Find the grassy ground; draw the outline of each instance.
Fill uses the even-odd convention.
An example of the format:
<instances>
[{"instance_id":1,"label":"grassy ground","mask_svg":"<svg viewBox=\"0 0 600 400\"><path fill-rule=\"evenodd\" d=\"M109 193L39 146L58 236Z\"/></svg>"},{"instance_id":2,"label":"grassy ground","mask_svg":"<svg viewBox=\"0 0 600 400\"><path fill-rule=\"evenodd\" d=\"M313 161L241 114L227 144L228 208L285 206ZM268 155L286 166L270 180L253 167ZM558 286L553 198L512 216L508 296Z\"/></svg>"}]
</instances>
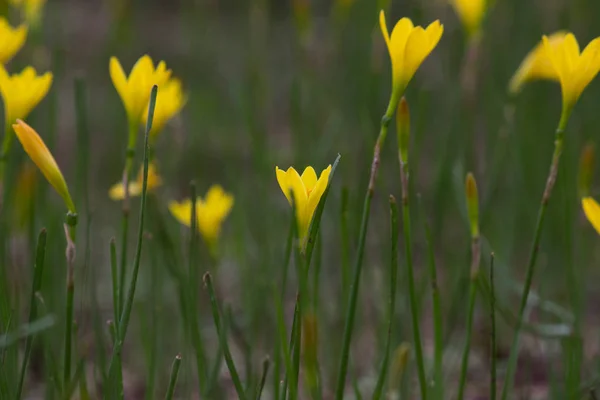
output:
<instances>
[{"instance_id":1,"label":"grassy ground","mask_svg":"<svg viewBox=\"0 0 600 400\"><path fill-rule=\"evenodd\" d=\"M106 376L113 347L108 320L114 320L109 242L115 237L117 258L121 256L122 203L109 200L108 189L122 178L127 140L126 114L108 73L109 57L118 56L126 72L143 53L165 62L183 82L189 100L183 110L159 137L155 156L164 184L147 196L139 277L122 359L125 399L165 397L175 355L183 356L174 398L238 398L215 326L203 273L212 273L224 333L248 398L256 398L265 356L271 359L263 398L282 398L280 384L286 371L281 337L291 335L302 259L291 246L289 273L284 281L291 210L276 181L275 168L314 166L318 173L341 155L324 207L308 278L311 295L304 308L318 328L319 393L310 387L312 369L307 365L310 331L305 331L299 378L299 398L334 398L351 280L358 247L363 202L380 121L390 94L390 62L377 20L380 7L386 7L388 26L404 15L423 26L438 18L446 26L442 40L419 70L405 93L411 112L410 194L417 319L420 323L429 398L455 399L465 344L471 243L464 190L465 173L472 171L480 188L481 274L476 299L465 399L490 398L490 253L494 251L498 394L503 386L538 209L552 155L554 132L560 116L560 86L554 82L532 82L513 100L506 94L509 80L528 51L546 34L562 29L573 30L582 47L599 34L600 3L595 0L496 1L486 19L477 59L470 63L466 36L452 8L443 0L374 1L311 2L307 14L302 14L301 1L55 1L46 4L42 25L7 69L14 72L27 65L55 73L51 92L28 119L52 150L69 184L79 211L75 273L75 327L71 372L64 383L65 279L64 205L39 174L35 178L35 194L21 193L3 213L3 267L8 307L0 323L0 398L14 398L27 337L34 338L23 398L65 398L68 385L79 398L119 398L107 389L121 380ZM511 398L544 399L585 398L598 380L597 262L599 237L582 215L577 182L579 158L585 143L596 143L600 89L597 80L588 87L575 108L566 131L564 152L542 235ZM413 338L402 214L398 218L396 242L392 245L388 196L402 197L394 122L383 147L370 216L344 398L371 397L379 378L387 336L391 253L398 257L397 290L390 343L390 367L383 394L398 391L403 399L421 398ZM191 180L202 197L212 183L220 183L236 200L219 236L218 252L212 256L199 237L194 237L168 213L167 202L189 197ZM36 302L41 325L27 325L38 232L47 228L45 266ZM441 301L443 356L443 394L435 367L435 333L430 262L434 260ZM140 197L132 199L126 263L129 283L137 244ZM85 83L88 130L77 130L74 93L76 77ZM13 176L29 162L16 142L11 153ZM406 342L412 346L406 369L399 373L397 347ZM139 136L135 171L142 161L143 141ZM592 195L598 195L598 180L592 182ZM286 325L278 325L278 307ZM426 226L430 229L431 248L426 239ZM12 178L16 189L25 180ZM198 358L206 361L198 374ZM23 338L9 342L19 332Z\"/></svg>"}]
</instances>

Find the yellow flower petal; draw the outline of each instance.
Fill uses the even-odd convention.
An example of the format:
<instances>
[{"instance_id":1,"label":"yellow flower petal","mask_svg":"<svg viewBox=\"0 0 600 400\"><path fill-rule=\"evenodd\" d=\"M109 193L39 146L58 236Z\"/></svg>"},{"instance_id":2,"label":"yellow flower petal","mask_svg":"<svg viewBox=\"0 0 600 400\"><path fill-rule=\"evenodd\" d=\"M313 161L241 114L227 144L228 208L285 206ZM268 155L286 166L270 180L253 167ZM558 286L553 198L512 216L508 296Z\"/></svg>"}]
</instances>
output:
<instances>
[{"instance_id":1,"label":"yellow flower petal","mask_svg":"<svg viewBox=\"0 0 600 400\"><path fill-rule=\"evenodd\" d=\"M469 36L477 35L481 29L481 25L486 12L487 4L487 0L452 0L451 3L460 19Z\"/></svg>"},{"instance_id":2,"label":"yellow flower petal","mask_svg":"<svg viewBox=\"0 0 600 400\"><path fill-rule=\"evenodd\" d=\"M327 187L329 182L329 176L331 172L331 164L326 169L322 171L320 176L309 196L307 209L310 215L308 220L311 221L317 208L321 198Z\"/></svg>"},{"instance_id":3,"label":"yellow flower petal","mask_svg":"<svg viewBox=\"0 0 600 400\"><path fill-rule=\"evenodd\" d=\"M28 30L25 25L21 25L17 28L13 28L4 17L0 17L0 64L5 64L12 59L17 52L23 47L27 36Z\"/></svg>"},{"instance_id":4,"label":"yellow flower petal","mask_svg":"<svg viewBox=\"0 0 600 400\"><path fill-rule=\"evenodd\" d=\"M180 80L176 78L172 78L158 89L153 119L152 128L150 134L152 140L155 140L157 135L163 130L165 125L175 116L181 111L187 100L182 88L182 84ZM142 113L142 123L144 127L147 122L147 113Z\"/></svg>"},{"instance_id":5,"label":"yellow flower petal","mask_svg":"<svg viewBox=\"0 0 600 400\"><path fill-rule=\"evenodd\" d=\"M317 176L315 171L313 167L309 166L308 168L307 166L301 176L304 186L308 194L309 193L310 194L317 182Z\"/></svg>"},{"instance_id":6,"label":"yellow flower petal","mask_svg":"<svg viewBox=\"0 0 600 400\"><path fill-rule=\"evenodd\" d=\"M600 235L600 206L593 198L589 197L584 197L582 200L582 205L584 212L586 216L589 221Z\"/></svg>"},{"instance_id":7,"label":"yellow flower petal","mask_svg":"<svg viewBox=\"0 0 600 400\"><path fill-rule=\"evenodd\" d=\"M158 175L156 165L153 163L149 163L148 170L147 191L150 192L162 185L162 178ZM128 186L129 197L136 197L141 195L143 190L143 166L142 164L137 176L136 181L130 182ZM113 200L123 200L125 197L125 192L123 182L120 182L113 185L109 190L109 197Z\"/></svg>"},{"instance_id":8,"label":"yellow flower petal","mask_svg":"<svg viewBox=\"0 0 600 400\"><path fill-rule=\"evenodd\" d=\"M37 166L48 181L63 199L69 211L76 212L75 207L70 196L68 188L63 176L54 158L36 131L27 124L21 120L17 120L17 123L12 126L25 151Z\"/></svg>"},{"instance_id":9,"label":"yellow flower petal","mask_svg":"<svg viewBox=\"0 0 600 400\"><path fill-rule=\"evenodd\" d=\"M190 226L191 212L191 199L186 199L181 202L171 201L168 206L169 209L172 215L182 224L189 227Z\"/></svg>"},{"instance_id":10,"label":"yellow flower petal","mask_svg":"<svg viewBox=\"0 0 600 400\"><path fill-rule=\"evenodd\" d=\"M33 109L38 105L48 92L52 83L53 78L52 73L48 72L42 75L38 76L36 70L30 66L25 68L20 74L8 75L3 66L0 66L0 92L4 102L6 123L13 123L18 119L25 119Z\"/></svg>"}]
</instances>

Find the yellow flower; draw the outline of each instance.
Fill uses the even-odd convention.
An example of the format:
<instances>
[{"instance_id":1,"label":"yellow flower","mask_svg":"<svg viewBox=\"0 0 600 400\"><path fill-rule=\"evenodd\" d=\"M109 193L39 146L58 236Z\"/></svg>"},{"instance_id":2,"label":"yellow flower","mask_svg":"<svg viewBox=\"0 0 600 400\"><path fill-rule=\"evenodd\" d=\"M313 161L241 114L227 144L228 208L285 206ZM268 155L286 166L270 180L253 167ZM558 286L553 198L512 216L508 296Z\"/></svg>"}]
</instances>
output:
<instances>
[{"instance_id":1,"label":"yellow flower","mask_svg":"<svg viewBox=\"0 0 600 400\"><path fill-rule=\"evenodd\" d=\"M0 17L0 64L4 65L13 58L16 53L23 47L26 39L28 30L25 25L21 25L17 28L13 28L4 17Z\"/></svg>"},{"instance_id":2,"label":"yellow flower","mask_svg":"<svg viewBox=\"0 0 600 400\"><path fill-rule=\"evenodd\" d=\"M47 72L42 75L38 75L35 69L30 66L26 67L21 73L9 75L4 67L0 65L0 93L4 101L6 124L13 124L17 119L25 119L29 114L47 94L51 86L53 77L51 72Z\"/></svg>"},{"instance_id":3,"label":"yellow flower","mask_svg":"<svg viewBox=\"0 0 600 400\"><path fill-rule=\"evenodd\" d=\"M109 65L109 72L114 85L125 107L131 126L136 126L142 120L142 116L148 104L151 90L153 85L157 85L160 87L168 81L171 75L171 70L167 69L164 61L160 61L155 69L152 59L148 55L144 55L134 65L128 77L126 77L121 65L116 57L111 57Z\"/></svg>"},{"instance_id":4,"label":"yellow flower","mask_svg":"<svg viewBox=\"0 0 600 400\"><path fill-rule=\"evenodd\" d=\"M196 209L197 227L199 231L211 248L213 248L219 236L223 220L227 217L230 212L234 202L233 196L225 192L220 185L212 185L209 189L204 199L199 197L196 201ZM169 205L169 209L173 216L181 223L189 227L191 218L191 201L189 198L180 202L172 201Z\"/></svg>"},{"instance_id":5,"label":"yellow flower","mask_svg":"<svg viewBox=\"0 0 600 400\"><path fill-rule=\"evenodd\" d=\"M572 108L585 88L594 78L600 70L600 37L595 39L589 43L582 53L575 37L572 33L567 33L563 39L552 42L547 36L543 37L544 46L548 57L557 75L561 85L563 100L563 109L568 113Z\"/></svg>"},{"instance_id":6,"label":"yellow flower","mask_svg":"<svg viewBox=\"0 0 600 400\"><path fill-rule=\"evenodd\" d=\"M153 163L149 163L148 170L147 191L150 191L162 185L162 178L158 175L156 167ZM132 197L140 196L142 194L143 186L143 165L140 169L136 180L129 183L128 188L129 196ZM123 182L119 182L112 186L109 191L109 197L113 200L124 200L125 194Z\"/></svg>"},{"instance_id":7,"label":"yellow flower","mask_svg":"<svg viewBox=\"0 0 600 400\"><path fill-rule=\"evenodd\" d=\"M21 9L21 13L24 15L25 19L29 25L33 26L37 26L40 22L43 8L47 0L9 0L12 5Z\"/></svg>"},{"instance_id":8,"label":"yellow flower","mask_svg":"<svg viewBox=\"0 0 600 400\"><path fill-rule=\"evenodd\" d=\"M167 122L180 112L185 104L186 100L182 87L182 84L180 80L176 78L172 78L162 86L158 88L152 127L150 134L151 139L155 139L158 134L162 131ZM142 113L142 120L144 127L147 122L147 113Z\"/></svg>"},{"instance_id":9,"label":"yellow flower","mask_svg":"<svg viewBox=\"0 0 600 400\"><path fill-rule=\"evenodd\" d=\"M383 9L380 13L380 27L388 48L392 65L393 82L394 94L399 98L421 64L437 45L443 33L443 25L437 20L432 23L425 29L419 26L415 27L410 19L404 18L397 22L390 37L387 27Z\"/></svg>"},{"instance_id":10,"label":"yellow flower","mask_svg":"<svg viewBox=\"0 0 600 400\"><path fill-rule=\"evenodd\" d=\"M76 214L75 207L71 198L67 185L61 172L54 158L36 131L26 123L19 119L13 124L13 128L26 153L37 166L48 181L63 199L69 211Z\"/></svg>"},{"instance_id":11,"label":"yellow flower","mask_svg":"<svg viewBox=\"0 0 600 400\"><path fill-rule=\"evenodd\" d=\"M471 37L478 35L480 31L487 7L487 0L451 0L451 3L460 19L470 38Z\"/></svg>"},{"instance_id":12,"label":"yellow flower","mask_svg":"<svg viewBox=\"0 0 600 400\"><path fill-rule=\"evenodd\" d=\"M322 171L318 180L314 168L309 166L305 169L301 176L298 173L293 167L289 167L287 171L282 170L276 167L276 177L282 191L291 205L293 196L293 200L296 210L296 216L298 227L298 234L302 242L305 239L311 222L316 209L323 194L327 187L331 170L331 164L327 168Z\"/></svg>"},{"instance_id":13,"label":"yellow flower","mask_svg":"<svg viewBox=\"0 0 600 400\"><path fill-rule=\"evenodd\" d=\"M586 216L589 221L600 235L600 206L593 198L589 197L584 197L582 200L582 205L584 212Z\"/></svg>"},{"instance_id":14,"label":"yellow flower","mask_svg":"<svg viewBox=\"0 0 600 400\"><path fill-rule=\"evenodd\" d=\"M529 52L511 79L509 86L509 91L512 95L518 93L526 82L539 79L554 80L558 81L559 79L555 69L548 55L543 41L540 41L533 50ZM565 31L558 31L548 36L549 43L553 46L563 41L566 35Z\"/></svg>"}]
</instances>

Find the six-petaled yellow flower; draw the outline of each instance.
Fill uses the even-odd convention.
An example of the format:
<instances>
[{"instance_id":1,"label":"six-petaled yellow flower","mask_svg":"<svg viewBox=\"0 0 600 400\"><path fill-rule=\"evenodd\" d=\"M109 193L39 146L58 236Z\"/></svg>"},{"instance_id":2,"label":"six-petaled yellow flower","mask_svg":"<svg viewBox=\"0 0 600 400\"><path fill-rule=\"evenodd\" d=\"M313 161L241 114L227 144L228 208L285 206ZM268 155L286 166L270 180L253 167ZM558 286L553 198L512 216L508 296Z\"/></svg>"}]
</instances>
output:
<instances>
[{"instance_id":1,"label":"six-petaled yellow flower","mask_svg":"<svg viewBox=\"0 0 600 400\"><path fill-rule=\"evenodd\" d=\"M585 214L588 220L600 235L600 206L593 198L589 197L584 197L582 200L582 206Z\"/></svg>"},{"instance_id":2,"label":"six-petaled yellow flower","mask_svg":"<svg viewBox=\"0 0 600 400\"><path fill-rule=\"evenodd\" d=\"M156 188L162 185L162 178L158 175L156 166L151 162L148 167L147 191L151 191ZM143 185L143 165L140 169L136 180L128 183L128 193L129 197L134 197L142 195ZM112 186L109 191L109 197L113 200L123 200L125 196L125 190L123 182L119 182Z\"/></svg>"},{"instance_id":3,"label":"six-petaled yellow flower","mask_svg":"<svg viewBox=\"0 0 600 400\"><path fill-rule=\"evenodd\" d=\"M563 114L568 115L583 91L594 78L600 70L600 38L597 38L590 42L581 53L579 45L575 37L572 33L567 33L562 40L551 41L547 36L543 37L544 46L548 57L557 75L561 86L563 101Z\"/></svg>"},{"instance_id":4,"label":"six-petaled yellow flower","mask_svg":"<svg viewBox=\"0 0 600 400\"><path fill-rule=\"evenodd\" d=\"M25 25L21 25L17 28L13 28L4 17L0 17L0 64L5 64L12 59L17 52L23 47L26 39L28 30Z\"/></svg>"},{"instance_id":5,"label":"six-petaled yellow flower","mask_svg":"<svg viewBox=\"0 0 600 400\"><path fill-rule=\"evenodd\" d=\"M558 81L559 79L555 69L547 53L543 39L536 46L533 50L529 52L511 79L509 86L509 93L514 94L519 92L524 84L529 81L541 79ZM563 41L566 35L565 31L558 31L548 36L548 41L552 47Z\"/></svg>"},{"instance_id":6,"label":"six-petaled yellow flower","mask_svg":"<svg viewBox=\"0 0 600 400\"><path fill-rule=\"evenodd\" d=\"M138 124L142 121L142 116L145 111L149 101L151 89L155 85L159 85L159 93L161 88L170 78L171 74L171 70L167 69L165 62L161 60L155 68L153 61L148 55L144 55L134 65L128 77L127 78L120 63L116 57L110 58L109 68L110 76L126 110L131 128L137 128Z\"/></svg>"},{"instance_id":7,"label":"six-petaled yellow flower","mask_svg":"<svg viewBox=\"0 0 600 400\"><path fill-rule=\"evenodd\" d=\"M276 167L276 177L281 189L286 197L290 205L294 204L296 211L296 217L298 228L298 234L302 244L307 234L314 214L322 196L327 187L331 170L331 164L323 170L318 178L313 167L308 166L300 176L293 167L289 167L286 172Z\"/></svg>"},{"instance_id":8,"label":"six-petaled yellow flower","mask_svg":"<svg viewBox=\"0 0 600 400\"><path fill-rule=\"evenodd\" d=\"M69 211L76 214L75 207L70 195L66 182L53 156L43 141L35 130L27 124L21 120L17 120L13 127L15 132L25 151L37 166L48 181L63 199Z\"/></svg>"},{"instance_id":9,"label":"six-petaled yellow flower","mask_svg":"<svg viewBox=\"0 0 600 400\"><path fill-rule=\"evenodd\" d=\"M12 124L18 119L25 119L29 114L47 94L51 86L53 77L51 72L47 72L42 75L37 75L36 70L32 67L27 67L20 73L9 75L4 67L0 65L0 92L4 102L5 116L7 125Z\"/></svg>"},{"instance_id":10,"label":"six-petaled yellow flower","mask_svg":"<svg viewBox=\"0 0 600 400\"><path fill-rule=\"evenodd\" d=\"M196 199L196 218L197 228L210 248L214 251L221 229L222 224L224 220L229 214L234 203L234 199L232 195L224 191L220 185L213 185L209 189L205 197ZM180 202L172 201L169 205L169 209L173 216L181 223L189 227L191 220L192 207L191 200L189 198Z\"/></svg>"},{"instance_id":11,"label":"six-petaled yellow flower","mask_svg":"<svg viewBox=\"0 0 600 400\"><path fill-rule=\"evenodd\" d=\"M397 22L390 35L387 28L384 11L380 11L380 27L390 55L392 66L394 96L399 100L407 86L421 64L437 45L443 33L443 25L437 20L432 23L425 29L419 26L415 27L410 19L404 18Z\"/></svg>"},{"instance_id":12,"label":"six-petaled yellow flower","mask_svg":"<svg viewBox=\"0 0 600 400\"><path fill-rule=\"evenodd\" d=\"M474 37L480 34L482 24L487 8L488 0L449 0L459 17L469 37Z\"/></svg>"},{"instance_id":13,"label":"six-petaled yellow flower","mask_svg":"<svg viewBox=\"0 0 600 400\"><path fill-rule=\"evenodd\" d=\"M183 93L182 84L180 80L176 78L172 78L158 89L150 136L151 140L155 140L158 134L162 131L164 127L173 117L179 113L185 104L186 100L185 94ZM143 118L142 120L144 127L147 122L147 113L143 113Z\"/></svg>"},{"instance_id":14,"label":"six-petaled yellow flower","mask_svg":"<svg viewBox=\"0 0 600 400\"><path fill-rule=\"evenodd\" d=\"M46 0L10 0L10 3L14 6L19 8L22 14L29 25L33 26L37 26L40 22L42 13Z\"/></svg>"}]
</instances>

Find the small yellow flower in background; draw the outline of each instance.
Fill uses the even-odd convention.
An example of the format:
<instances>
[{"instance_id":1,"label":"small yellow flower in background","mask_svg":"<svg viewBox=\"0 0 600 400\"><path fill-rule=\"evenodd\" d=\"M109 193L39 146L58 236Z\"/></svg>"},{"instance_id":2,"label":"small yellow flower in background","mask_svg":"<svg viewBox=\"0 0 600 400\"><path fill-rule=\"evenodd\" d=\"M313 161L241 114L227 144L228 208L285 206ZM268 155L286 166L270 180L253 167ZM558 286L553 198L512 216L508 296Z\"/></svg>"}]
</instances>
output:
<instances>
[{"instance_id":1,"label":"small yellow flower in background","mask_svg":"<svg viewBox=\"0 0 600 400\"><path fill-rule=\"evenodd\" d=\"M149 163L148 170L147 191L149 192L162 185L162 178L158 175L156 166L152 163ZM142 195L143 185L143 164L140 169L136 180L128 184L128 193L129 197L134 197ZM123 182L119 182L112 186L109 191L109 197L113 200L123 200L125 196L125 192Z\"/></svg>"},{"instance_id":2,"label":"small yellow flower in background","mask_svg":"<svg viewBox=\"0 0 600 400\"><path fill-rule=\"evenodd\" d=\"M380 13L380 27L388 48L392 64L393 84L394 95L400 97L421 64L437 45L443 33L443 25L437 20L432 23L425 29L419 26L414 26L411 20L407 18L403 18L397 22L390 36L387 27L383 9Z\"/></svg>"},{"instance_id":3,"label":"small yellow flower in background","mask_svg":"<svg viewBox=\"0 0 600 400\"><path fill-rule=\"evenodd\" d=\"M585 214L588 220L600 235L600 206L593 198L589 197L584 197L582 200L582 206Z\"/></svg>"},{"instance_id":4,"label":"small yellow flower in background","mask_svg":"<svg viewBox=\"0 0 600 400\"><path fill-rule=\"evenodd\" d=\"M164 61L160 61L155 68L152 60L148 55L144 55L134 65L128 77L127 78L119 61L116 57L111 57L109 65L109 72L114 85L125 107L131 126L137 126L142 120L142 115L146 110L150 97L151 90L154 85L158 85L160 89L170 78L172 70L168 70Z\"/></svg>"},{"instance_id":5,"label":"small yellow flower in background","mask_svg":"<svg viewBox=\"0 0 600 400\"><path fill-rule=\"evenodd\" d=\"M14 6L19 8L27 23L32 26L38 26L41 19L43 8L47 0L10 0L10 3Z\"/></svg>"},{"instance_id":6,"label":"small yellow flower in background","mask_svg":"<svg viewBox=\"0 0 600 400\"><path fill-rule=\"evenodd\" d=\"M196 201L196 212L197 228L209 246L213 250L221 231L221 227L224 220L229 214L234 203L234 199L232 195L224 191L220 185L212 185L209 189L204 199L199 197ZM189 198L179 202L173 201L169 203L169 209L173 216L181 223L189 227L191 218L192 208L191 201Z\"/></svg>"},{"instance_id":7,"label":"small yellow flower in background","mask_svg":"<svg viewBox=\"0 0 600 400\"><path fill-rule=\"evenodd\" d=\"M4 17L0 17L0 64L4 65L13 58L16 53L23 47L27 36L28 30L25 25L21 25L17 28L13 28Z\"/></svg>"},{"instance_id":8,"label":"small yellow flower in background","mask_svg":"<svg viewBox=\"0 0 600 400\"><path fill-rule=\"evenodd\" d=\"M509 86L509 93L514 94L519 93L523 85L529 81L541 79L550 80L559 80L557 73L547 53L543 39L536 46L533 50L529 52L511 79ZM552 47L564 40L567 32L559 31L548 36L548 41Z\"/></svg>"},{"instance_id":9,"label":"small yellow flower in background","mask_svg":"<svg viewBox=\"0 0 600 400\"><path fill-rule=\"evenodd\" d=\"M63 199L69 211L76 214L76 210L72 200L65 180L54 158L43 141L35 130L27 124L21 120L17 120L13 127L15 132L25 151L37 166L48 181Z\"/></svg>"},{"instance_id":10,"label":"small yellow flower in background","mask_svg":"<svg viewBox=\"0 0 600 400\"><path fill-rule=\"evenodd\" d=\"M182 88L182 84L180 80L176 78L172 78L158 89L150 136L151 140L155 140L157 135L161 132L166 124L176 115L181 111L186 102L186 98ZM147 113L142 113L142 122L145 127L147 121Z\"/></svg>"},{"instance_id":11,"label":"small yellow flower in background","mask_svg":"<svg viewBox=\"0 0 600 400\"><path fill-rule=\"evenodd\" d=\"M4 67L0 65L0 90L4 103L6 122L8 124L12 124L18 119L25 119L29 114L47 94L52 83L53 76L51 72L47 72L42 75L37 75L36 70L32 67L27 67L20 73L9 75Z\"/></svg>"},{"instance_id":12,"label":"small yellow flower in background","mask_svg":"<svg viewBox=\"0 0 600 400\"><path fill-rule=\"evenodd\" d=\"M488 0L449 0L458 15L469 37L474 37L480 34L482 23L485 16Z\"/></svg>"},{"instance_id":13,"label":"small yellow flower in background","mask_svg":"<svg viewBox=\"0 0 600 400\"><path fill-rule=\"evenodd\" d=\"M575 37L572 33L567 33L565 37L561 40L552 41L546 36L543 37L544 46L548 57L555 70L561 85L563 100L563 112L569 113L583 91L594 78L600 70L600 37L595 39L588 44L582 53Z\"/></svg>"},{"instance_id":14,"label":"small yellow flower in background","mask_svg":"<svg viewBox=\"0 0 600 400\"><path fill-rule=\"evenodd\" d=\"M281 189L286 197L290 205L294 204L296 209L296 216L298 227L298 234L302 243L306 237L314 214L322 196L327 187L331 170L331 165L322 171L318 179L315 171L312 166L306 167L301 177L293 167L289 167L286 172L276 167L276 177Z\"/></svg>"}]
</instances>

